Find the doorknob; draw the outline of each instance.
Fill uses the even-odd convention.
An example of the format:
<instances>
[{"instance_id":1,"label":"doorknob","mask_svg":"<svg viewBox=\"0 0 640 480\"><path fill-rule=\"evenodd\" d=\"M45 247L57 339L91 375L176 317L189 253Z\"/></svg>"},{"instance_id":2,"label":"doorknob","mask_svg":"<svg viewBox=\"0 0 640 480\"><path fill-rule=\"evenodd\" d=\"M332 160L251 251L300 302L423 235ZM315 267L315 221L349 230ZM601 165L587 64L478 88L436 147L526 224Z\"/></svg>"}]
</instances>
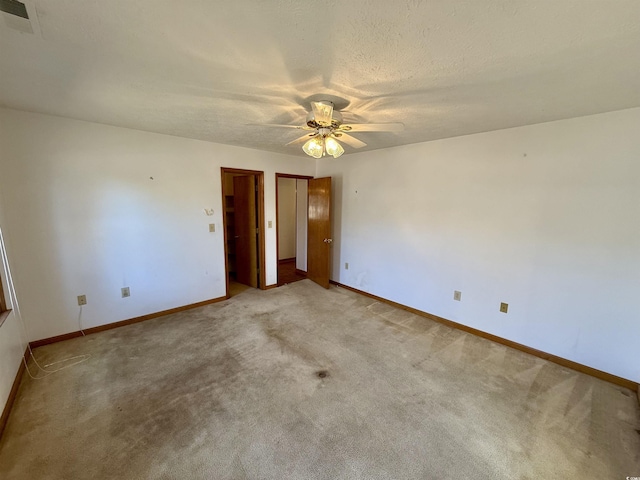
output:
<instances>
[{"instance_id":1,"label":"doorknob","mask_svg":"<svg viewBox=\"0 0 640 480\"><path fill-rule=\"evenodd\" d=\"M323 241L323 242L328 244L332 243L332 239L330 238L325 238Z\"/></svg>"}]
</instances>

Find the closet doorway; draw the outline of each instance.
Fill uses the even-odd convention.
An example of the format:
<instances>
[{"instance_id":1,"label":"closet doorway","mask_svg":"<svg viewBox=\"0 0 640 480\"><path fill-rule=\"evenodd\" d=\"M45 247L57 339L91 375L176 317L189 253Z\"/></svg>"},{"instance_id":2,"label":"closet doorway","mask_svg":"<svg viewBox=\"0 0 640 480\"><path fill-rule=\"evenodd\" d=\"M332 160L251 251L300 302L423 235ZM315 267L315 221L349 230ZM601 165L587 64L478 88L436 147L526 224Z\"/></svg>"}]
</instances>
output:
<instances>
[{"instance_id":1,"label":"closet doorway","mask_svg":"<svg viewBox=\"0 0 640 480\"><path fill-rule=\"evenodd\" d=\"M307 242L308 220L308 181L314 177L276 173L276 218L278 265L278 286L304 279L307 275Z\"/></svg>"},{"instance_id":2,"label":"closet doorway","mask_svg":"<svg viewBox=\"0 0 640 480\"><path fill-rule=\"evenodd\" d=\"M227 299L249 287L265 289L265 257L264 253L265 245L264 222L264 172L258 171L234 169L222 167L222 190L224 214L223 219L225 239L225 258Z\"/></svg>"}]
</instances>

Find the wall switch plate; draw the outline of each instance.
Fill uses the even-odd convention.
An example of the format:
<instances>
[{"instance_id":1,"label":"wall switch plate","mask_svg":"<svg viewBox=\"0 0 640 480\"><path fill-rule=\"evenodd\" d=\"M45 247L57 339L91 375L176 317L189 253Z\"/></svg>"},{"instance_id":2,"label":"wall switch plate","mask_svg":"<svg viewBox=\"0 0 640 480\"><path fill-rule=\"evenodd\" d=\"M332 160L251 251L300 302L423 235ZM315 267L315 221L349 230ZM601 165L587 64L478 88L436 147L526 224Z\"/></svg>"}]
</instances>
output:
<instances>
[{"instance_id":1,"label":"wall switch plate","mask_svg":"<svg viewBox=\"0 0 640 480\"><path fill-rule=\"evenodd\" d=\"M209 224L209 232L214 233L215 231L215 224Z\"/></svg>"},{"instance_id":2,"label":"wall switch plate","mask_svg":"<svg viewBox=\"0 0 640 480\"><path fill-rule=\"evenodd\" d=\"M78 305L81 306L85 305L87 304L87 300L86 295L80 295L77 297Z\"/></svg>"},{"instance_id":3,"label":"wall switch plate","mask_svg":"<svg viewBox=\"0 0 640 480\"><path fill-rule=\"evenodd\" d=\"M128 287L125 287L121 288L121 294L122 298L129 297L130 297L130 288Z\"/></svg>"},{"instance_id":4,"label":"wall switch plate","mask_svg":"<svg viewBox=\"0 0 640 480\"><path fill-rule=\"evenodd\" d=\"M349 268L349 263L347 262L345 262L345 270L348 270Z\"/></svg>"},{"instance_id":5,"label":"wall switch plate","mask_svg":"<svg viewBox=\"0 0 640 480\"><path fill-rule=\"evenodd\" d=\"M500 305L500 312L505 313L509 312L508 311L508 304L503 302Z\"/></svg>"},{"instance_id":6,"label":"wall switch plate","mask_svg":"<svg viewBox=\"0 0 640 480\"><path fill-rule=\"evenodd\" d=\"M454 291L453 299L457 301L461 301L461 292L459 291Z\"/></svg>"},{"instance_id":7,"label":"wall switch plate","mask_svg":"<svg viewBox=\"0 0 640 480\"><path fill-rule=\"evenodd\" d=\"M268 228L272 228L273 224L272 225L272 220L269 220L268 223Z\"/></svg>"}]
</instances>

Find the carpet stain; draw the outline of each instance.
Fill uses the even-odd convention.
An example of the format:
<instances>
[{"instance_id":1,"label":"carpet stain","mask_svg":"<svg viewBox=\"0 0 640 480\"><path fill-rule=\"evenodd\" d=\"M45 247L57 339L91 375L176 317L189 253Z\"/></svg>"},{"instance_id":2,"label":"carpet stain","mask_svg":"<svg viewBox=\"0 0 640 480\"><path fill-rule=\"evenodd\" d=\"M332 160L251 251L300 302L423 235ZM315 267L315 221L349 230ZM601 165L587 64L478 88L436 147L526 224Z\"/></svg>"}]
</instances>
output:
<instances>
[{"instance_id":1,"label":"carpet stain","mask_svg":"<svg viewBox=\"0 0 640 480\"><path fill-rule=\"evenodd\" d=\"M271 327L267 327L265 330L266 335L277 343L280 348L281 354L287 353L300 359L311 365L318 365L319 361L314 354L288 338L287 337L282 330Z\"/></svg>"}]
</instances>

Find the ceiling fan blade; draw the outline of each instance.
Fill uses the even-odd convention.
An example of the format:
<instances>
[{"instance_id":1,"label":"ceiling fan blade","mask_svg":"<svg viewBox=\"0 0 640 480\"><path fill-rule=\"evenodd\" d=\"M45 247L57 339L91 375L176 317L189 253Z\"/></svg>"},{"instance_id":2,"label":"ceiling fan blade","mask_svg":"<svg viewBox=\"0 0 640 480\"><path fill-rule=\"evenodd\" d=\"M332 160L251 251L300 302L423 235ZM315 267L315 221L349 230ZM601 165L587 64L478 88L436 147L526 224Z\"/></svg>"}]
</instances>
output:
<instances>
[{"instance_id":1,"label":"ceiling fan blade","mask_svg":"<svg viewBox=\"0 0 640 480\"><path fill-rule=\"evenodd\" d=\"M287 146L295 144L302 143L307 140L308 140L317 134L314 134L306 134L284 145Z\"/></svg>"},{"instance_id":2,"label":"ceiling fan blade","mask_svg":"<svg viewBox=\"0 0 640 480\"><path fill-rule=\"evenodd\" d=\"M314 118L317 124L323 126L330 126L332 121L333 109L333 104L329 103L315 102L311 102Z\"/></svg>"},{"instance_id":3,"label":"ceiling fan blade","mask_svg":"<svg viewBox=\"0 0 640 480\"><path fill-rule=\"evenodd\" d=\"M343 132L341 132L334 135L337 139L354 148L361 148L367 145L367 144L352 136Z\"/></svg>"},{"instance_id":4,"label":"ceiling fan blade","mask_svg":"<svg viewBox=\"0 0 640 480\"><path fill-rule=\"evenodd\" d=\"M384 123L382 124L344 124L340 126L340 130L344 131L355 132L377 132L379 131L396 132L402 131L404 128L404 123Z\"/></svg>"},{"instance_id":5,"label":"ceiling fan blade","mask_svg":"<svg viewBox=\"0 0 640 480\"><path fill-rule=\"evenodd\" d=\"M304 126L300 125L296 125L274 124L259 124L249 123L248 126L272 127L281 128L297 129L308 130L316 130L313 128L309 127L305 125Z\"/></svg>"}]
</instances>

